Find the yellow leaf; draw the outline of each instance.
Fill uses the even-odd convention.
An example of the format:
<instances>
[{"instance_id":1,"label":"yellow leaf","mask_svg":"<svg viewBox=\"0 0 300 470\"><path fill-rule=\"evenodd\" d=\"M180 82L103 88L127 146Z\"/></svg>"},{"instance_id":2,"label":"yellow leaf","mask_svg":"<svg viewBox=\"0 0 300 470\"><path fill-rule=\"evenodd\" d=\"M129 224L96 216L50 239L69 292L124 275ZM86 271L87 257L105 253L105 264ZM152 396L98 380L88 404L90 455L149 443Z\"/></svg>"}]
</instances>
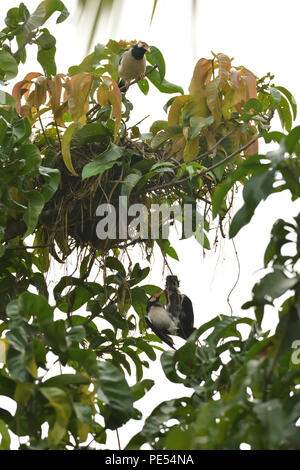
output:
<instances>
[{"instance_id":1,"label":"yellow leaf","mask_svg":"<svg viewBox=\"0 0 300 470\"><path fill-rule=\"evenodd\" d=\"M6 355L8 348L8 343L6 338L2 338L4 339L0 339L0 363L5 363L6 361Z\"/></svg>"},{"instance_id":2,"label":"yellow leaf","mask_svg":"<svg viewBox=\"0 0 300 470\"><path fill-rule=\"evenodd\" d=\"M192 94L199 93L203 93L205 87L210 80L212 73L212 61L204 58L201 58L197 63L194 70L192 79L190 84L189 91Z\"/></svg>"},{"instance_id":3,"label":"yellow leaf","mask_svg":"<svg viewBox=\"0 0 300 470\"><path fill-rule=\"evenodd\" d=\"M184 105L191 100L191 96L189 95L182 95L177 97L176 97L171 106L169 112L168 117L168 121L169 125L177 125L180 123L180 119L181 111Z\"/></svg>"},{"instance_id":4,"label":"yellow leaf","mask_svg":"<svg viewBox=\"0 0 300 470\"><path fill-rule=\"evenodd\" d=\"M79 442L85 442L87 439L89 431L89 424L80 422L81 421L77 420L77 429L79 440Z\"/></svg>"},{"instance_id":5,"label":"yellow leaf","mask_svg":"<svg viewBox=\"0 0 300 470\"><path fill-rule=\"evenodd\" d=\"M35 360L34 357L31 357L26 363L26 368L34 378L36 378L38 374L37 365Z\"/></svg>"},{"instance_id":6,"label":"yellow leaf","mask_svg":"<svg viewBox=\"0 0 300 470\"><path fill-rule=\"evenodd\" d=\"M70 144L73 137L76 132L82 127L80 123L76 122L77 123L72 123L67 129L64 134L62 138L62 154L64 162L67 168L74 176L78 176L78 175L75 170L72 163L70 151Z\"/></svg>"},{"instance_id":7,"label":"yellow leaf","mask_svg":"<svg viewBox=\"0 0 300 470\"><path fill-rule=\"evenodd\" d=\"M192 160L197 157L197 156L199 152L199 139L198 137L194 139L187 141L184 149L183 156L183 160L186 162Z\"/></svg>"},{"instance_id":8,"label":"yellow leaf","mask_svg":"<svg viewBox=\"0 0 300 470\"><path fill-rule=\"evenodd\" d=\"M14 399L18 404L22 405L26 405L26 404L29 400L31 396L31 392L34 386L34 383L23 383L17 382L14 394Z\"/></svg>"}]
</instances>

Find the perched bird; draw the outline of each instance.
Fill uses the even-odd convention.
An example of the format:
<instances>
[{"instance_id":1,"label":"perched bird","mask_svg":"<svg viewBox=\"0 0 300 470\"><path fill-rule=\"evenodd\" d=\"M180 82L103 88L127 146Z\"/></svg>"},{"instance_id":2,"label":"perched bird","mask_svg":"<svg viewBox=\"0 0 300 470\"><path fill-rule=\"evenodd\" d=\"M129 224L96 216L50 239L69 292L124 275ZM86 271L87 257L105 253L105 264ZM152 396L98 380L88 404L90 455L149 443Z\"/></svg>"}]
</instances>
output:
<instances>
[{"instance_id":1,"label":"perched bird","mask_svg":"<svg viewBox=\"0 0 300 470\"><path fill-rule=\"evenodd\" d=\"M188 296L180 293L179 288L179 281L177 276L173 276L169 275L171 276L167 276L166 281L165 292L167 300L167 306L166 308L169 313L171 313L172 317L178 320L178 326L177 335L185 339L187 339L195 329L193 325L194 325L194 317L193 306L191 301Z\"/></svg>"},{"instance_id":2,"label":"perched bird","mask_svg":"<svg viewBox=\"0 0 300 470\"><path fill-rule=\"evenodd\" d=\"M157 294L153 295L148 301L146 307L147 314L145 320L148 325L153 331L161 340L165 342L174 349L173 340L169 335L171 334L176 335L178 323L177 319L172 318L172 315L164 309L159 300L160 296L165 293L162 291Z\"/></svg>"},{"instance_id":3,"label":"perched bird","mask_svg":"<svg viewBox=\"0 0 300 470\"><path fill-rule=\"evenodd\" d=\"M165 291L161 291L153 296L148 300L146 308L147 314L145 318L146 322L156 335L174 349L174 344L170 335L178 336L186 340L195 329L193 326L194 320L194 316L192 302L187 296L180 293L179 288L179 282L177 276L167 276ZM164 292L166 294L167 302L166 309L161 304L159 299Z\"/></svg>"},{"instance_id":4,"label":"perched bird","mask_svg":"<svg viewBox=\"0 0 300 470\"><path fill-rule=\"evenodd\" d=\"M127 89L131 80L139 79L144 77L145 72L146 68L146 60L145 53L150 50L149 46L144 42L139 42L124 52L121 58L119 65L119 76L120 80L119 85L120 88L125 85L127 91Z\"/></svg>"}]
</instances>

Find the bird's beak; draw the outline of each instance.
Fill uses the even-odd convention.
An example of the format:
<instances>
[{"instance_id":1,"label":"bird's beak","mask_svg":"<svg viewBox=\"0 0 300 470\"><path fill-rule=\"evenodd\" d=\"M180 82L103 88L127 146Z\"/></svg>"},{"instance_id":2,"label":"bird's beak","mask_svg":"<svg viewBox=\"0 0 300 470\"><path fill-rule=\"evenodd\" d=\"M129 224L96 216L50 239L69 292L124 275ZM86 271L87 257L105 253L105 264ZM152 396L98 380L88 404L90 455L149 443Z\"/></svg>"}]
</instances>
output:
<instances>
[{"instance_id":1,"label":"bird's beak","mask_svg":"<svg viewBox=\"0 0 300 470\"><path fill-rule=\"evenodd\" d=\"M159 297L163 294L164 294L164 291L161 291L153 295L154 298L158 298Z\"/></svg>"},{"instance_id":2,"label":"bird's beak","mask_svg":"<svg viewBox=\"0 0 300 470\"><path fill-rule=\"evenodd\" d=\"M145 50L149 52L150 51L150 47L148 45L144 44L143 47Z\"/></svg>"}]
</instances>

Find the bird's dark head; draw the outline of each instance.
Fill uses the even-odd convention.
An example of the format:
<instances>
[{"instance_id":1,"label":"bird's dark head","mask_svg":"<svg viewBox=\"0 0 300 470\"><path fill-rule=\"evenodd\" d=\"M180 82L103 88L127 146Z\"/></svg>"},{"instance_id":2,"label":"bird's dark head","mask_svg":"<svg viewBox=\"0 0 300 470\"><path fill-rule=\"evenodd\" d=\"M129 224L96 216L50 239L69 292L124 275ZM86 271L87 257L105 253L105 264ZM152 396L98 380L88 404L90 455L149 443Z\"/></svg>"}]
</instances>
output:
<instances>
[{"instance_id":1,"label":"bird's dark head","mask_svg":"<svg viewBox=\"0 0 300 470\"><path fill-rule=\"evenodd\" d=\"M135 59L140 60L143 58L146 52L150 51L150 47L144 42L139 42L132 47L132 54Z\"/></svg>"},{"instance_id":2,"label":"bird's dark head","mask_svg":"<svg viewBox=\"0 0 300 470\"><path fill-rule=\"evenodd\" d=\"M177 277L178 276L170 275L166 277L166 284L165 288L168 290L173 291L177 291L179 287L179 283L180 283Z\"/></svg>"}]
</instances>

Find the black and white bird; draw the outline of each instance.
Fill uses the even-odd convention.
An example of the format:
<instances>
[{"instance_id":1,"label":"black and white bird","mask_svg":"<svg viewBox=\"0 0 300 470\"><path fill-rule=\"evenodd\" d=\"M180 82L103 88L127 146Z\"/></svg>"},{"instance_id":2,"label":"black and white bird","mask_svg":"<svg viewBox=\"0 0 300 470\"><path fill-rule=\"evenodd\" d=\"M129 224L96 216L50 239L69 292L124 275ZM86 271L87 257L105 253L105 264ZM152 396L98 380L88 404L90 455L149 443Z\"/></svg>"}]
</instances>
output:
<instances>
[{"instance_id":1,"label":"black and white bird","mask_svg":"<svg viewBox=\"0 0 300 470\"><path fill-rule=\"evenodd\" d=\"M195 329L193 325L194 321L194 316L192 302L187 296L180 293L179 288L179 282L177 276L167 276L166 281L166 289L153 296L148 300L146 308L147 314L145 318L147 324L160 339L174 349L174 344L170 335L178 336L186 340ZM167 300L166 309L162 306L159 299L165 293Z\"/></svg>"},{"instance_id":2,"label":"black and white bird","mask_svg":"<svg viewBox=\"0 0 300 470\"><path fill-rule=\"evenodd\" d=\"M138 79L143 78L145 73L146 67L146 60L145 53L151 49L145 42L139 42L124 52L121 58L119 65L119 87L121 88L124 86L128 88L130 81Z\"/></svg>"}]
</instances>

